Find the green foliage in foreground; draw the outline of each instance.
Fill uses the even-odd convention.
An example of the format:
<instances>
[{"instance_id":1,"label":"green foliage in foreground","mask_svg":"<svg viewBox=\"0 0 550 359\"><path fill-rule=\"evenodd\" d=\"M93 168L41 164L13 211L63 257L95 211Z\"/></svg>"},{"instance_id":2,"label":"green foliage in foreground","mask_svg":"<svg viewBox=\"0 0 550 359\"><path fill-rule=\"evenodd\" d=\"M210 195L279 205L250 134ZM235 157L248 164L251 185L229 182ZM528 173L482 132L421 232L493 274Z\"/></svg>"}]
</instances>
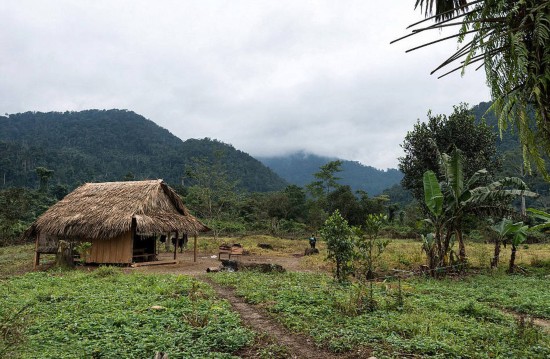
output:
<instances>
[{"instance_id":1,"label":"green foliage in foreground","mask_svg":"<svg viewBox=\"0 0 550 359\"><path fill-rule=\"evenodd\" d=\"M253 334L242 326L237 314L231 312L227 302L215 298L212 289L199 281L183 276L123 274L116 268L104 267L92 273L72 272L44 273L31 273L0 282L0 357L49 358L152 358L156 351L163 351L175 358L231 358L233 353L246 345L252 340ZM151 309L158 305L160 309Z\"/></svg>"},{"instance_id":2,"label":"green foliage in foreground","mask_svg":"<svg viewBox=\"0 0 550 359\"><path fill-rule=\"evenodd\" d=\"M547 358L550 354L550 337L535 326L522 324L511 315L504 313L504 309L550 318L548 279L542 278L514 276L477 276L458 281L450 280L413 279L401 282L405 306L397 305L398 290L396 282L375 283L374 298L380 305L377 311L357 315L355 310L358 287L354 285L338 285L326 275L298 273L273 274L268 275L251 272L217 273L213 278L219 283L237 286L237 293L245 297L249 302L263 305L290 330L311 335L317 343L337 352L343 352L364 347L372 348L375 356L397 358L415 356L442 358Z\"/></svg>"}]
</instances>

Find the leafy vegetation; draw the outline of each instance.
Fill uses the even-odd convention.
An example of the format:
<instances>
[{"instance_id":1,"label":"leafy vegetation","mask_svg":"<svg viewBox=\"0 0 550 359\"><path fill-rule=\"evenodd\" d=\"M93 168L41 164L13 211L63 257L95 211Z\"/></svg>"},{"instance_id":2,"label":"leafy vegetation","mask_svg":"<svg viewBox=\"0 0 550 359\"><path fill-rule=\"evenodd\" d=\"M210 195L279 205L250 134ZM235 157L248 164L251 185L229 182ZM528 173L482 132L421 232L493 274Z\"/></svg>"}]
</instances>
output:
<instances>
[{"instance_id":1,"label":"leafy vegetation","mask_svg":"<svg viewBox=\"0 0 550 359\"><path fill-rule=\"evenodd\" d=\"M4 190L0 190L0 246L19 242L22 234L36 217L42 213L51 205L56 202L55 198L49 195L42 190L32 190L24 188L9 188Z\"/></svg>"},{"instance_id":2,"label":"leafy vegetation","mask_svg":"<svg viewBox=\"0 0 550 359\"><path fill-rule=\"evenodd\" d=\"M425 20L412 25L412 34L416 34L429 30L454 27L455 34L434 42L457 39L460 45L455 52L431 73L444 69L449 70L443 76L473 65L485 68L486 77L494 103L493 107L499 118L499 126L502 131L512 126L518 130L525 160L534 161L541 173L547 174L544 158L550 149L550 137L548 129L550 125L550 91L548 85L550 78L550 45L550 0L483 0L470 2L451 0L416 0L415 4L423 9L427 17L436 21L433 25L425 26ZM434 43L430 42L414 49ZM529 116L529 112L534 112L534 116ZM450 70L449 66L458 66Z\"/></svg>"},{"instance_id":3,"label":"leafy vegetation","mask_svg":"<svg viewBox=\"0 0 550 359\"><path fill-rule=\"evenodd\" d=\"M492 175L500 167L496 151L496 134L492 128L483 122L477 121L466 104L454 107L453 113L449 116L428 114L427 122L418 122L414 125L413 130L408 132L402 144L405 156L399 158L399 169L403 172L404 176L401 182L404 188L408 189L418 201L422 201L424 196L422 177L425 171L430 170L436 173L440 178L443 174L438 160L437 151L449 153L456 147L462 151L465 159L464 164L464 171L466 178L471 176L477 171L484 168Z\"/></svg>"},{"instance_id":4,"label":"leafy vegetation","mask_svg":"<svg viewBox=\"0 0 550 359\"><path fill-rule=\"evenodd\" d=\"M324 346L335 352L354 351L366 346L373 349L373 356L396 358L411 356L442 358L474 357L479 358L502 357L517 357L544 358L550 355L550 338L538 328L532 327L527 330L511 315L504 313L500 308L548 318L550 314L547 304L550 299L547 289L547 281L543 278L512 276L477 276L467 278L461 281L416 279L402 281L402 290L405 298L403 307L396 307L397 283L392 281L375 283L374 297L381 305L377 311L358 313L352 309L358 304L354 299L354 286L338 285L326 275L318 274L292 273L264 275L252 272L218 273L212 278L221 284L235 286L237 293L245 297L248 302L261 305L290 330L311 335L319 346Z\"/></svg>"},{"instance_id":5,"label":"leafy vegetation","mask_svg":"<svg viewBox=\"0 0 550 359\"><path fill-rule=\"evenodd\" d=\"M433 266L429 269L435 269L434 265L442 267L452 264L451 242L456 239L459 244L459 259L461 264L466 264L466 254L463 235L464 217L469 213L482 213L489 217L495 213L503 213L512 212L509 207L509 200L515 196L526 196L535 197L536 194L528 190L525 184L521 179L514 177L507 178L484 185L487 170L481 168L469 178L465 178L463 167L465 162L461 151L455 148L450 155L437 153L443 175L443 182L441 187L434 172L429 170L424 173L424 181L425 203L432 217L428 219L433 226L436 251L429 250L430 255L435 255L428 262Z\"/></svg>"},{"instance_id":6,"label":"leafy vegetation","mask_svg":"<svg viewBox=\"0 0 550 359\"><path fill-rule=\"evenodd\" d=\"M74 272L31 273L2 281L0 288L0 330L6 335L0 336L0 356L4 357L63 358L87 357L92 358L152 358L157 351L169 353L170 357L209 358L232 358L234 353L251 342L254 334L242 327L239 317L231 311L228 303L215 297L212 289L203 283L185 276L123 274L119 268L101 267L93 272Z\"/></svg>"},{"instance_id":7,"label":"leafy vegetation","mask_svg":"<svg viewBox=\"0 0 550 359\"><path fill-rule=\"evenodd\" d=\"M320 233L327 243L327 258L334 261L335 265L334 277L341 282L346 281L348 277L353 271L354 248L353 243L352 230L345 219L341 215L337 209L325 222L323 226L320 230Z\"/></svg>"}]
</instances>

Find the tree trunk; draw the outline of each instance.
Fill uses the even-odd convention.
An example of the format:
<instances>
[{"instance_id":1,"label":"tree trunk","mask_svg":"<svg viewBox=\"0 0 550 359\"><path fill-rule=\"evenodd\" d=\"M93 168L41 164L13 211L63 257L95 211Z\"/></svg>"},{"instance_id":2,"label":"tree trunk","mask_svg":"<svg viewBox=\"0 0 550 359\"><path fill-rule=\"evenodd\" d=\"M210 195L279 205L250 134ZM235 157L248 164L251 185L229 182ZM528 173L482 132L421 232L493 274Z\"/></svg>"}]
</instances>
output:
<instances>
[{"instance_id":1,"label":"tree trunk","mask_svg":"<svg viewBox=\"0 0 550 359\"><path fill-rule=\"evenodd\" d=\"M461 230L456 230L456 235L458 239L459 245L459 260L461 264L466 264L467 260L465 248L465 245L463 237L462 232Z\"/></svg>"},{"instance_id":2,"label":"tree trunk","mask_svg":"<svg viewBox=\"0 0 550 359\"><path fill-rule=\"evenodd\" d=\"M440 253L440 262L439 267L444 267L448 265L449 263L449 259L448 255L450 251L450 244L453 231L452 230L448 230L445 236L444 244L443 245L442 250Z\"/></svg>"},{"instance_id":3,"label":"tree trunk","mask_svg":"<svg viewBox=\"0 0 550 359\"><path fill-rule=\"evenodd\" d=\"M439 266L443 266L442 262L444 261L445 250L445 246L443 242L442 241L442 236L441 231L439 228L436 234L437 254L437 262L435 262L433 268L431 269L434 269Z\"/></svg>"},{"instance_id":4,"label":"tree trunk","mask_svg":"<svg viewBox=\"0 0 550 359\"><path fill-rule=\"evenodd\" d=\"M66 267L70 268L74 267L74 263L72 247L69 241L59 240L59 244L58 251L56 255L56 266L61 267Z\"/></svg>"},{"instance_id":5,"label":"tree trunk","mask_svg":"<svg viewBox=\"0 0 550 359\"><path fill-rule=\"evenodd\" d=\"M509 273L513 273L514 272L515 264L516 250L516 246L514 245L512 245L511 255L509 267L508 271Z\"/></svg>"},{"instance_id":6,"label":"tree trunk","mask_svg":"<svg viewBox=\"0 0 550 359\"><path fill-rule=\"evenodd\" d=\"M500 239L496 239L495 242L494 255L491 261L491 268L497 268L498 266L499 259L500 253L501 243Z\"/></svg>"}]
</instances>

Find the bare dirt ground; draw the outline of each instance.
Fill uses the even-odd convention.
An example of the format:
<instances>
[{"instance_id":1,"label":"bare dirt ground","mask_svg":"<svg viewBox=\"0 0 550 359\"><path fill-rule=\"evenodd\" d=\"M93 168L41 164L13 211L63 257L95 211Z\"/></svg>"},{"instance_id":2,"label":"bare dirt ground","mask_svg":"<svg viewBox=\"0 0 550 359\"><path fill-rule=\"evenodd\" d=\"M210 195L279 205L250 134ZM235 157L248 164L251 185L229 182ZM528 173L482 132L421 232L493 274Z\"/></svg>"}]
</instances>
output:
<instances>
[{"instance_id":1,"label":"bare dirt ground","mask_svg":"<svg viewBox=\"0 0 550 359\"><path fill-rule=\"evenodd\" d=\"M193 262L193 254L191 250L183 253L177 253L178 264L163 265L155 266L146 266L127 269L130 271L142 271L150 273L168 273L175 274L196 275L206 273L207 268L217 267L221 264L216 253L199 253L197 257L197 262ZM234 256L231 258L245 263L263 263L278 264L289 271L298 271L307 272L307 269L303 269L300 265L301 254L287 256L273 255L250 255ZM173 259L173 253L160 253L158 260L164 260ZM227 255L223 255L222 258L227 260Z\"/></svg>"}]
</instances>

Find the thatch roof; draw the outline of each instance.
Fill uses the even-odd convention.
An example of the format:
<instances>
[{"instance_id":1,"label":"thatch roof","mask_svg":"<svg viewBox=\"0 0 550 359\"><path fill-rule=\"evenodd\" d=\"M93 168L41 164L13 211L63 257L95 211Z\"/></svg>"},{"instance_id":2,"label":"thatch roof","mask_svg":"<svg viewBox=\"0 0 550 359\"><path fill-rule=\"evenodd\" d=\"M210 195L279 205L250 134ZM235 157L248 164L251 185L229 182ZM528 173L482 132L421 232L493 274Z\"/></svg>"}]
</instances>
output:
<instances>
[{"instance_id":1,"label":"thatch roof","mask_svg":"<svg viewBox=\"0 0 550 359\"><path fill-rule=\"evenodd\" d=\"M26 233L28 237L33 237L39 232L61 237L89 239L110 239L127 232L132 229L132 221L135 220L137 233L163 233L174 232L195 234L210 230L189 212L178 195L161 180L94 183L87 183L77 188L63 199L51 207L33 223Z\"/></svg>"}]
</instances>

